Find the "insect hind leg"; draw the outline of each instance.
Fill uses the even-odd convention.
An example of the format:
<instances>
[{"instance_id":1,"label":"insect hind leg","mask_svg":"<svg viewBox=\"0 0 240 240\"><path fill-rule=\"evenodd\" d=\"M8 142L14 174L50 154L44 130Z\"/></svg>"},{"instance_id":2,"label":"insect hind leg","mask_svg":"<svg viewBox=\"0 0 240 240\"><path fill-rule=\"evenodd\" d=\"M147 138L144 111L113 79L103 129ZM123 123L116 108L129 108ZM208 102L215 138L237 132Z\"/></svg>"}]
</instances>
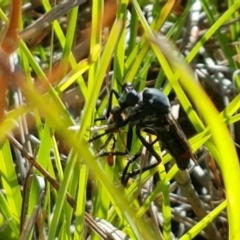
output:
<instances>
[{"instance_id":1,"label":"insect hind leg","mask_svg":"<svg viewBox=\"0 0 240 240\"><path fill-rule=\"evenodd\" d=\"M133 163L137 158L141 156L141 151L134 155L134 157L129 161L124 170L123 173L121 180L123 185L125 186L130 178L131 178L139 174L156 167L156 165L157 167L162 160L161 159L161 158L156 152L153 147L153 146L158 140L158 138L154 141L151 143L147 142L140 132L140 128L138 127L136 127L136 133L138 137L142 143L150 153L154 156L157 161L157 162L150 165L146 166L141 169L134 170L130 172L127 172L128 169L131 163Z\"/></svg>"}]
</instances>

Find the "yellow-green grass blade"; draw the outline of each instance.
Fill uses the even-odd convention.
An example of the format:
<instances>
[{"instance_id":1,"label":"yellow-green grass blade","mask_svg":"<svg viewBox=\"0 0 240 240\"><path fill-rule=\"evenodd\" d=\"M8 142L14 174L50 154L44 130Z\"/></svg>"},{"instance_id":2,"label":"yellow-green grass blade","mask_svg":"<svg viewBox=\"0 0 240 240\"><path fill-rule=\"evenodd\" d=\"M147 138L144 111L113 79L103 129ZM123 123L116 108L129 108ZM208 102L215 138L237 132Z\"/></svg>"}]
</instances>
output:
<instances>
[{"instance_id":1,"label":"yellow-green grass blade","mask_svg":"<svg viewBox=\"0 0 240 240\"><path fill-rule=\"evenodd\" d=\"M208 39L214 35L214 34L223 24L224 23L231 18L232 14L240 7L240 2L238 1L237 1L220 17L215 21L215 22L203 36L196 44L193 48L189 53L186 59L187 62L191 62L197 54L198 53L200 49Z\"/></svg>"},{"instance_id":2,"label":"yellow-green grass blade","mask_svg":"<svg viewBox=\"0 0 240 240\"><path fill-rule=\"evenodd\" d=\"M187 240L194 239L195 236L200 232L211 222L225 209L227 205L227 201L224 201L220 204L213 210L204 218L194 226L186 233L179 239L181 240Z\"/></svg>"},{"instance_id":3,"label":"yellow-green grass blade","mask_svg":"<svg viewBox=\"0 0 240 240\"><path fill-rule=\"evenodd\" d=\"M14 220L18 222L20 218L21 212L21 208L22 198L20 190L18 183L18 180L10 148L9 142L7 140L2 146L0 150L0 160L1 164L0 173L2 185L6 192L6 196L10 211L12 216Z\"/></svg>"},{"instance_id":4,"label":"yellow-green grass blade","mask_svg":"<svg viewBox=\"0 0 240 240\"><path fill-rule=\"evenodd\" d=\"M240 221L240 211L238 203L240 200L240 188L239 184L237 184L240 180L240 172L239 163L235 148L232 139L228 130L221 117L206 94L200 86L196 83L194 79L194 75L187 64L181 59L174 56L166 47L170 45L165 42L160 43L155 37L155 43L164 54L171 63L173 67L180 75L180 82L182 86L189 95L201 113L203 118L207 124L212 135L212 142L215 146L218 154L219 164L223 177L226 190L229 226L229 239L232 239L234 237L240 237L240 232L239 234L238 228ZM195 92L198 92L198 98L195 97ZM174 48L171 44L171 49L175 49Z\"/></svg>"}]
</instances>

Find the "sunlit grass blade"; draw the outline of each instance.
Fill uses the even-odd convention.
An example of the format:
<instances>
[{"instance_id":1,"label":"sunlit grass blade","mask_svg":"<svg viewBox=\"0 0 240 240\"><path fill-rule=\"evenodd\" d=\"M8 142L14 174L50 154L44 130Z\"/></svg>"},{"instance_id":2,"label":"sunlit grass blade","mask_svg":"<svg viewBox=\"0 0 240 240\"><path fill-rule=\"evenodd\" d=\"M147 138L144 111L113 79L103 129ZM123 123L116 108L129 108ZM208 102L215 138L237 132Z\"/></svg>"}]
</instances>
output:
<instances>
[{"instance_id":1,"label":"sunlit grass blade","mask_svg":"<svg viewBox=\"0 0 240 240\"><path fill-rule=\"evenodd\" d=\"M193 48L189 53L186 59L187 62L191 62L195 56L196 56L200 49L209 38L214 35L219 28L228 20L229 20L233 12L235 12L240 6L240 2L237 1L219 18L217 20L209 29L203 36L196 44Z\"/></svg>"},{"instance_id":2,"label":"sunlit grass blade","mask_svg":"<svg viewBox=\"0 0 240 240\"><path fill-rule=\"evenodd\" d=\"M152 40L164 54L173 67L180 75L180 81L181 85L189 95L201 113L205 121L208 125L210 131L212 135L213 143L218 151L219 163L220 168L223 176L224 182L226 189L229 224L230 229L229 234L229 238L232 239L234 235L234 237L239 236L238 225L240 221L240 215L237 209L238 209L237 204L240 200L240 186L236 183L240 181L239 168L239 164L237 155L230 135L228 130L224 124L222 118L217 111L203 90L194 80L194 75L191 70L185 62L180 58L176 58L168 49L174 49L173 45L171 45L165 41L159 42L158 38L153 38ZM198 99L195 98L195 92L198 92ZM231 175L231 178L228 177Z\"/></svg>"},{"instance_id":3,"label":"sunlit grass blade","mask_svg":"<svg viewBox=\"0 0 240 240\"><path fill-rule=\"evenodd\" d=\"M203 219L199 222L191 229L179 239L182 240L186 240L193 239L197 234L203 230L205 226L207 226L208 223L213 221L217 216L218 215L225 209L227 205L227 201L224 201L212 211Z\"/></svg>"},{"instance_id":4,"label":"sunlit grass blade","mask_svg":"<svg viewBox=\"0 0 240 240\"><path fill-rule=\"evenodd\" d=\"M7 200L9 207L12 216L15 221L19 221L21 213L21 208L22 198L20 190L18 183L18 178L15 171L15 166L14 166L11 152L9 144L7 140L3 145L0 151L0 157L1 167L0 171L1 175L1 181L4 188L6 192Z\"/></svg>"}]
</instances>

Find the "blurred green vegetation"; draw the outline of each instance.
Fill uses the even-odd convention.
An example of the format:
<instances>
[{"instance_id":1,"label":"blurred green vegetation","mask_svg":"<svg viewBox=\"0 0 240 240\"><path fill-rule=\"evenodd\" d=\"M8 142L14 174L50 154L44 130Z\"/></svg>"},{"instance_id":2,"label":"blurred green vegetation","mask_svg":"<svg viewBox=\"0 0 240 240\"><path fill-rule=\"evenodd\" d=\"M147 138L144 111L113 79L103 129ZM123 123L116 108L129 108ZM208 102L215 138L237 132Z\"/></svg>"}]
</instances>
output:
<instances>
[{"instance_id":1,"label":"blurred green vegetation","mask_svg":"<svg viewBox=\"0 0 240 240\"><path fill-rule=\"evenodd\" d=\"M0 154L0 239L88 239L118 239L114 233L135 239L209 239L209 222L213 225L215 239L239 239L240 214L238 205L240 198L238 147L240 143L239 134L239 54L238 40L239 34L239 1L136 1L118 1L112 0L60 2L54 1L23 1L21 8L14 1L0 1L0 16L2 29L8 29L6 35L2 34L0 73L1 95L0 108L5 117L1 117L0 134L1 145ZM199 165L189 167L189 173L196 191L208 215L202 219L197 218L175 180L178 169L176 165L170 166L171 156L162 152L158 145L155 149L162 157L162 162L158 167L132 178L126 187L121 186L120 178L128 156L116 157L114 166L109 166L105 158L96 158L97 149L105 142L106 136L91 144L87 143L91 136L89 128L96 124L93 119L103 115L109 101L109 91L114 88L121 92L118 82L132 82L137 91L142 91L146 86L159 88L168 96L174 106L180 106L179 121L199 159ZM116 134L118 149L124 151L127 128ZM131 156L139 150L140 143L134 135ZM6 64L9 59L13 62L14 71ZM16 24L18 28L19 39L14 35ZM72 131L72 126L80 126L77 131ZM134 167L142 167L141 159ZM143 184L151 182L149 189Z\"/></svg>"}]
</instances>

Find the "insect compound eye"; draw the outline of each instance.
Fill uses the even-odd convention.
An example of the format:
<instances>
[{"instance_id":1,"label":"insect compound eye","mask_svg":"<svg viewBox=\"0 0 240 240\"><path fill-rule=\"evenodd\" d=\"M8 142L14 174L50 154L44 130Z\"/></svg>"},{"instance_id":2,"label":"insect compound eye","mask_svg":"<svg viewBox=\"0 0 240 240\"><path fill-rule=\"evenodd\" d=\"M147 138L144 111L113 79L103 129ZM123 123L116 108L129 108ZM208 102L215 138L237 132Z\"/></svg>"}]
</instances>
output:
<instances>
[{"instance_id":1,"label":"insect compound eye","mask_svg":"<svg viewBox=\"0 0 240 240\"><path fill-rule=\"evenodd\" d=\"M139 101L140 100L138 92L134 89L132 83L128 82L126 82L122 87L122 94L118 100L119 103L122 109L125 109L129 107L135 106Z\"/></svg>"},{"instance_id":2,"label":"insect compound eye","mask_svg":"<svg viewBox=\"0 0 240 240\"><path fill-rule=\"evenodd\" d=\"M138 103L139 99L139 97L138 93L134 90L130 92L129 92L126 97L126 101L128 106L134 106Z\"/></svg>"},{"instance_id":3,"label":"insect compound eye","mask_svg":"<svg viewBox=\"0 0 240 240\"><path fill-rule=\"evenodd\" d=\"M139 101L139 96L137 91L133 89L131 90L133 91L128 92L124 92L118 100L120 105L121 105L122 108L125 108L135 106Z\"/></svg>"}]
</instances>

